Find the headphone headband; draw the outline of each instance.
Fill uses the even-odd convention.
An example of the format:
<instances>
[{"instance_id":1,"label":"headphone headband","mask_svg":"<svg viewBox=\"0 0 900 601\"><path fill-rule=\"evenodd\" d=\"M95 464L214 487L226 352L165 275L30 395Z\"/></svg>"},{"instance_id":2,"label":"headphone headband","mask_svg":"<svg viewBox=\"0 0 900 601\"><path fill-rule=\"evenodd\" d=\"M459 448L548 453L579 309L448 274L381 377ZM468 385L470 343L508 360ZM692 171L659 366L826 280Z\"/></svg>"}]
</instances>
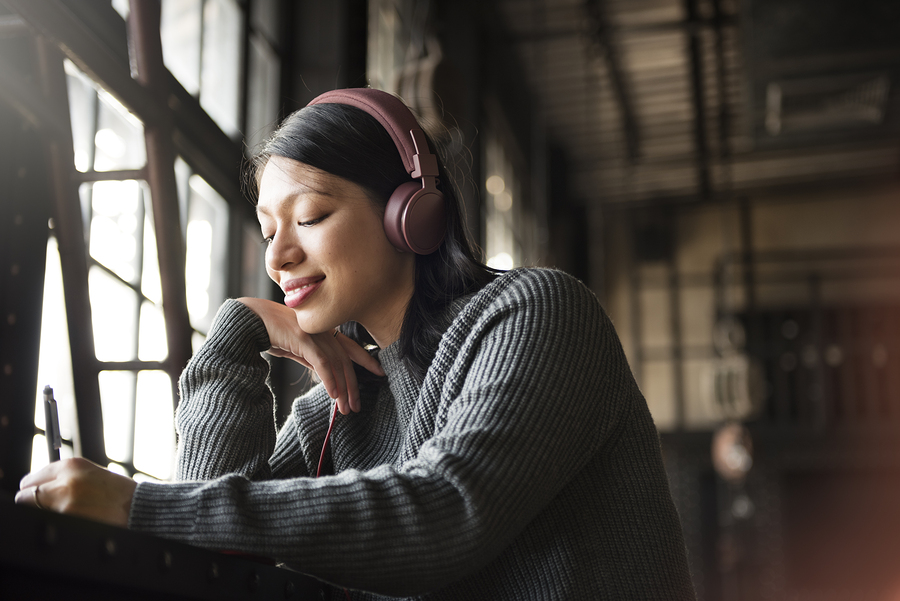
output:
<instances>
[{"instance_id":1,"label":"headphone headband","mask_svg":"<svg viewBox=\"0 0 900 601\"><path fill-rule=\"evenodd\" d=\"M323 93L309 102L308 106L327 103L350 105L365 111L376 119L390 135L398 150L405 168L412 177L417 178L423 175L438 177L436 158L428 159L435 156L429 150L421 129L413 114L403 102L391 94L380 90L369 88L335 90ZM415 174L421 167L422 173Z\"/></svg>"}]
</instances>

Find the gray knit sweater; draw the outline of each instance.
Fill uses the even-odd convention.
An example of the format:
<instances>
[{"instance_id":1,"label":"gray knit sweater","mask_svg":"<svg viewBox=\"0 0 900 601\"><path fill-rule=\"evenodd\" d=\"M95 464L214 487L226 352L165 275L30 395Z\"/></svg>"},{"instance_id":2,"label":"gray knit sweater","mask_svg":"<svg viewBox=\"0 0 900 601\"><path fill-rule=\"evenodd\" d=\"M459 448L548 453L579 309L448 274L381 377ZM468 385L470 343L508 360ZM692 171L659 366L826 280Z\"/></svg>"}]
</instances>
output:
<instances>
[{"instance_id":1,"label":"gray knit sweater","mask_svg":"<svg viewBox=\"0 0 900 601\"><path fill-rule=\"evenodd\" d=\"M313 479L332 404L320 385L295 401L290 418L276 435L267 363L259 353L270 346L263 322L240 302L228 301L220 309L207 340L180 377L182 399L176 418L179 435L177 483L139 483L132 506L129 527L196 545L274 557L303 572L352 589L355 600L402 596L430 599L605 599L676 600L694 599L679 520L670 496L657 435L648 408L631 374L614 329L593 294L578 281L557 270L519 269L508 273L453 307L449 325L422 385L405 370L395 343L378 353L387 377L361 390L362 412L337 418L326 468L334 475Z\"/></svg>"}]
</instances>

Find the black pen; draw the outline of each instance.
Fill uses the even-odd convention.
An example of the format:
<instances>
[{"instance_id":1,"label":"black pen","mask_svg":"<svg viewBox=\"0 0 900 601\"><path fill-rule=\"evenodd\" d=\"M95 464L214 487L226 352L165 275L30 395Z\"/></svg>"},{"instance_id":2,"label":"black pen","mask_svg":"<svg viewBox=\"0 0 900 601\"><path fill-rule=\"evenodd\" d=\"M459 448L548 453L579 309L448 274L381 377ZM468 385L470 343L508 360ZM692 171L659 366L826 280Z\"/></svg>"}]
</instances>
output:
<instances>
[{"instance_id":1,"label":"black pen","mask_svg":"<svg viewBox=\"0 0 900 601\"><path fill-rule=\"evenodd\" d=\"M51 462L60 460L61 435L60 431L57 404L53 395L53 390L48 384L43 390L45 421L45 435L47 443L49 461Z\"/></svg>"}]
</instances>

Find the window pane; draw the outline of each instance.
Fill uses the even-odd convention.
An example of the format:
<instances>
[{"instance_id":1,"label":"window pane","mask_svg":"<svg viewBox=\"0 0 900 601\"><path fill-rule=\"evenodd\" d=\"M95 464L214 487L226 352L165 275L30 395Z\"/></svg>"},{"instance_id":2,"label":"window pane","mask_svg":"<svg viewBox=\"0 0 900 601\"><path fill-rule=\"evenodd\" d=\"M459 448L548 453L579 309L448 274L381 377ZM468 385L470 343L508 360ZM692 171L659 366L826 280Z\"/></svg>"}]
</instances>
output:
<instances>
[{"instance_id":1,"label":"window pane","mask_svg":"<svg viewBox=\"0 0 900 601\"><path fill-rule=\"evenodd\" d=\"M163 0L161 16L161 35L164 63L169 70L189 93L196 95L200 89L200 52L202 0Z\"/></svg>"},{"instance_id":2,"label":"window pane","mask_svg":"<svg viewBox=\"0 0 900 601\"><path fill-rule=\"evenodd\" d=\"M250 38L249 73L247 123L247 149L249 150L265 139L273 129L277 118L280 86L280 64L277 56L265 41L256 35Z\"/></svg>"},{"instance_id":3,"label":"window pane","mask_svg":"<svg viewBox=\"0 0 900 601\"><path fill-rule=\"evenodd\" d=\"M94 137L95 148L94 167L96 171L108 171L122 169L137 169L144 166L146 158L142 124L108 93L100 90L99 95L100 101L98 109L97 131Z\"/></svg>"},{"instance_id":4,"label":"window pane","mask_svg":"<svg viewBox=\"0 0 900 601\"><path fill-rule=\"evenodd\" d=\"M279 4L278 0L254 0L251 5L252 11L252 16L251 21L253 28L264 34L272 43L277 44L280 42L279 37L279 19L278 8Z\"/></svg>"},{"instance_id":5,"label":"window pane","mask_svg":"<svg viewBox=\"0 0 900 601\"><path fill-rule=\"evenodd\" d=\"M111 4L114 9L118 12L123 19L127 19L130 12L129 0L112 0Z\"/></svg>"},{"instance_id":6,"label":"window pane","mask_svg":"<svg viewBox=\"0 0 900 601\"><path fill-rule=\"evenodd\" d=\"M99 383L103 421L104 437L107 455L111 460L128 462L132 457L132 446L134 427L133 413L135 385L135 373L127 371L102 371L99 375Z\"/></svg>"},{"instance_id":7,"label":"window pane","mask_svg":"<svg viewBox=\"0 0 900 601\"><path fill-rule=\"evenodd\" d=\"M92 184L91 202L92 214L90 233L90 255L125 280L131 282L139 281L142 247L140 243L143 221L143 205L140 185L134 179L126 181L105 181Z\"/></svg>"},{"instance_id":8,"label":"window pane","mask_svg":"<svg viewBox=\"0 0 900 601\"><path fill-rule=\"evenodd\" d=\"M197 353L205 342L207 337L195 331L192 334L192 349L194 353Z\"/></svg>"},{"instance_id":9,"label":"window pane","mask_svg":"<svg viewBox=\"0 0 900 601\"><path fill-rule=\"evenodd\" d=\"M201 105L225 133L235 137L239 132L240 71L243 33L243 17L242 12L234 0L206 0L203 13L203 39L200 96Z\"/></svg>"},{"instance_id":10,"label":"window pane","mask_svg":"<svg viewBox=\"0 0 900 601\"><path fill-rule=\"evenodd\" d=\"M168 374L162 371L142 371L138 373L136 408L134 456L135 468L158 478L165 479L171 477L175 451L174 410L172 399L172 384Z\"/></svg>"},{"instance_id":11,"label":"window pane","mask_svg":"<svg viewBox=\"0 0 900 601\"><path fill-rule=\"evenodd\" d=\"M158 254L152 218L152 211L147 210L145 214L142 260L142 267L141 290L142 294L151 301L157 304L162 302L161 282L158 264ZM149 198L149 194L145 197Z\"/></svg>"},{"instance_id":12,"label":"window pane","mask_svg":"<svg viewBox=\"0 0 900 601\"><path fill-rule=\"evenodd\" d=\"M190 191L190 186L189 182L192 174L192 169L179 155L175 162L175 175L178 192L179 210L179 218L183 236L185 235L186 229Z\"/></svg>"},{"instance_id":13,"label":"window pane","mask_svg":"<svg viewBox=\"0 0 900 601\"><path fill-rule=\"evenodd\" d=\"M54 396L57 401L61 434L63 438L72 439L76 431L76 424L70 344L68 334L66 311L63 294L63 285L59 252L56 239L51 237L48 242L41 324L39 361L37 377L37 395L35 409L35 424L44 430L43 389L45 385L50 385L54 391ZM46 457L46 447L40 452Z\"/></svg>"},{"instance_id":14,"label":"window pane","mask_svg":"<svg viewBox=\"0 0 900 601\"><path fill-rule=\"evenodd\" d=\"M190 190L189 217L186 240L186 277L187 303L192 325L203 332L207 331L217 308L225 299L228 250L228 206L225 200L200 177L195 175L190 177Z\"/></svg>"},{"instance_id":15,"label":"window pane","mask_svg":"<svg viewBox=\"0 0 900 601\"><path fill-rule=\"evenodd\" d=\"M100 361L126 361L135 359L137 349L136 344L138 305L138 297L136 292L95 265L90 270L88 278L96 356Z\"/></svg>"},{"instance_id":16,"label":"window pane","mask_svg":"<svg viewBox=\"0 0 900 601\"><path fill-rule=\"evenodd\" d=\"M245 224L243 230L243 260L241 273L242 277L240 294L246 296L268 298L271 281L265 270L265 246L262 242L262 236L258 224Z\"/></svg>"},{"instance_id":17,"label":"window pane","mask_svg":"<svg viewBox=\"0 0 900 601\"><path fill-rule=\"evenodd\" d=\"M167 355L167 343L164 316L161 307L149 302L145 302L141 305L138 358L143 361L163 361Z\"/></svg>"},{"instance_id":18,"label":"window pane","mask_svg":"<svg viewBox=\"0 0 900 601\"><path fill-rule=\"evenodd\" d=\"M93 163L94 157L94 140L97 112L97 94L92 81L72 63L66 59L65 68L67 76L67 85L73 141L74 159L76 169L81 172L87 172Z\"/></svg>"}]
</instances>

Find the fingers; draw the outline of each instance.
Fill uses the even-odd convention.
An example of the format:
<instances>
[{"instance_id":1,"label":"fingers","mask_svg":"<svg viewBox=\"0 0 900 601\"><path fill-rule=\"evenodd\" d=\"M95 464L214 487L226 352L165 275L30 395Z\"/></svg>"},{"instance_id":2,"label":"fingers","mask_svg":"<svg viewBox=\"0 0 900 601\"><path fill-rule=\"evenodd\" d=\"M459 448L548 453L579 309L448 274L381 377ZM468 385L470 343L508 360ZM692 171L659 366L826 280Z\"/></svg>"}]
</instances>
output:
<instances>
[{"instance_id":1,"label":"fingers","mask_svg":"<svg viewBox=\"0 0 900 601\"><path fill-rule=\"evenodd\" d=\"M353 340L339 332L336 339L352 361L358 364L369 371L380 376L385 376L385 373L379 362L373 357L362 347Z\"/></svg>"},{"instance_id":2,"label":"fingers","mask_svg":"<svg viewBox=\"0 0 900 601\"><path fill-rule=\"evenodd\" d=\"M20 489L15 498L15 503L35 505L43 509L52 509L54 505L52 501L54 489L58 479L67 472L77 472L95 465L79 457L52 462L35 472L26 474L20 482Z\"/></svg>"},{"instance_id":3,"label":"fingers","mask_svg":"<svg viewBox=\"0 0 900 601\"><path fill-rule=\"evenodd\" d=\"M136 483L130 478L115 474L81 458L73 458L52 463L39 471L25 476L20 483L21 490L16 494L15 501L20 504L28 504L51 510L80 516L120 526L126 526Z\"/></svg>"},{"instance_id":4,"label":"fingers","mask_svg":"<svg viewBox=\"0 0 900 601\"><path fill-rule=\"evenodd\" d=\"M21 488L15 495L15 502L18 504L30 505L35 506L41 509L45 509L50 508L44 503L48 500L46 496L46 487L42 492L39 485ZM40 494L44 495L41 497L37 496Z\"/></svg>"}]
</instances>

